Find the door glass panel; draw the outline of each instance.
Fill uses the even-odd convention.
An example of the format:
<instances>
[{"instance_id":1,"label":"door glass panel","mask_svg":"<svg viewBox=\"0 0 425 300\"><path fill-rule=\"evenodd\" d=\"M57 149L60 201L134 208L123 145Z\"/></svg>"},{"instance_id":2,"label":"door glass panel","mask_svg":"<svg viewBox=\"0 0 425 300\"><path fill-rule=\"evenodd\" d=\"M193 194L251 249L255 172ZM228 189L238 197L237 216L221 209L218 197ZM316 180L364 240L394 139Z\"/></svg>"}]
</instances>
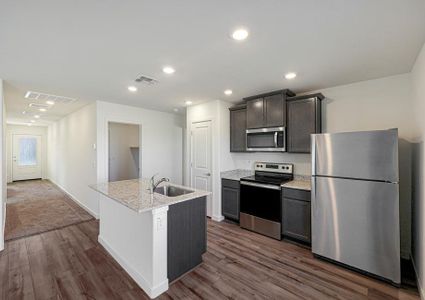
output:
<instances>
[{"instance_id":1,"label":"door glass panel","mask_svg":"<svg viewBox=\"0 0 425 300\"><path fill-rule=\"evenodd\" d=\"M19 141L19 154L18 165L21 166L32 166L37 165L37 138L28 137L26 138L20 138Z\"/></svg>"}]
</instances>

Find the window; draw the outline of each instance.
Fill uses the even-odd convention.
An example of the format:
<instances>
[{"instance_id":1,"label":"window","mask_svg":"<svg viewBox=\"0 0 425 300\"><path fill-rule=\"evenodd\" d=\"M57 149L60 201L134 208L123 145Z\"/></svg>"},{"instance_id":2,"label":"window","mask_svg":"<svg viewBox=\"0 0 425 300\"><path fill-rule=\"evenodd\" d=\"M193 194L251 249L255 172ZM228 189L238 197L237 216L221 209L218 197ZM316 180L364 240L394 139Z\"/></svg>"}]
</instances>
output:
<instances>
[{"instance_id":1,"label":"window","mask_svg":"<svg viewBox=\"0 0 425 300\"><path fill-rule=\"evenodd\" d=\"M19 156L18 165L21 166L32 166L37 165L37 139L32 137L28 137L24 138L20 138L19 141Z\"/></svg>"}]
</instances>

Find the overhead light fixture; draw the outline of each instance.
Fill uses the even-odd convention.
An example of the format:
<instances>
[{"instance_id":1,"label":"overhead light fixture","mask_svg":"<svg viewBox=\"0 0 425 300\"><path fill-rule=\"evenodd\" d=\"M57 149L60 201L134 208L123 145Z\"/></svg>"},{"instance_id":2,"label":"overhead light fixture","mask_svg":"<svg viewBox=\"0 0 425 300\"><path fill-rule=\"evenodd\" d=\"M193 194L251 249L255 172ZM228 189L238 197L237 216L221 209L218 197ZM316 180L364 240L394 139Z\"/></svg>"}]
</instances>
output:
<instances>
[{"instance_id":1,"label":"overhead light fixture","mask_svg":"<svg viewBox=\"0 0 425 300\"><path fill-rule=\"evenodd\" d=\"M26 111L22 111L22 114L26 114L27 112Z\"/></svg>"},{"instance_id":2,"label":"overhead light fixture","mask_svg":"<svg viewBox=\"0 0 425 300\"><path fill-rule=\"evenodd\" d=\"M191 105L193 102L189 100L188 100L186 101L185 102L186 105Z\"/></svg>"},{"instance_id":3,"label":"overhead light fixture","mask_svg":"<svg viewBox=\"0 0 425 300\"><path fill-rule=\"evenodd\" d=\"M34 118L39 119L40 117L40 115L34 115Z\"/></svg>"},{"instance_id":4,"label":"overhead light fixture","mask_svg":"<svg viewBox=\"0 0 425 300\"><path fill-rule=\"evenodd\" d=\"M226 95L232 95L233 92L231 91L233 90L227 89L224 91L225 96Z\"/></svg>"},{"instance_id":5,"label":"overhead light fixture","mask_svg":"<svg viewBox=\"0 0 425 300\"><path fill-rule=\"evenodd\" d=\"M44 108L40 108L39 111L41 112L45 112L48 110Z\"/></svg>"},{"instance_id":6,"label":"overhead light fixture","mask_svg":"<svg viewBox=\"0 0 425 300\"><path fill-rule=\"evenodd\" d=\"M35 120L30 120L31 123L35 123Z\"/></svg>"},{"instance_id":7,"label":"overhead light fixture","mask_svg":"<svg viewBox=\"0 0 425 300\"><path fill-rule=\"evenodd\" d=\"M133 86L128 86L128 90L131 92L136 92L137 91L137 87Z\"/></svg>"},{"instance_id":8,"label":"overhead light fixture","mask_svg":"<svg viewBox=\"0 0 425 300\"><path fill-rule=\"evenodd\" d=\"M27 126L32 126L32 124L31 123L27 123Z\"/></svg>"},{"instance_id":9,"label":"overhead light fixture","mask_svg":"<svg viewBox=\"0 0 425 300\"><path fill-rule=\"evenodd\" d=\"M50 105L54 105L55 103L55 102L51 100L47 100L46 103L46 104Z\"/></svg>"},{"instance_id":10,"label":"overhead light fixture","mask_svg":"<svg viewBox=\"0 0 425 300\"><path fill-rule=\"evenodd\" d=\"M233 30L232 37L233 39L238 41L242 41L246 39L248 37L249 33L246 29L242 28L239 28L234 31Z\"/></svg>"},{"instance_id":11,"label":"overhead light fixture","mask_svg":"<svg viewBox=\"0 0 425 300\"><path fill-rule=\"evenodd\" d=\"M296 73L292 72L288 73L285 75L285 78L289 80L294 79L297 75Z\"/></svg>"},{"instance_id":12,"label":"overhead light fixture","mask_svg":"<svg viewBox=\"0 0 425 300\"><path fill-rule=\"evenodd\" d=\"M169 74L171 74L175 73L175 69L173 67L169 66L164 66L166 67L162 67L164 68L162 69L164 73Z\"/></svg>"}]
</instances>

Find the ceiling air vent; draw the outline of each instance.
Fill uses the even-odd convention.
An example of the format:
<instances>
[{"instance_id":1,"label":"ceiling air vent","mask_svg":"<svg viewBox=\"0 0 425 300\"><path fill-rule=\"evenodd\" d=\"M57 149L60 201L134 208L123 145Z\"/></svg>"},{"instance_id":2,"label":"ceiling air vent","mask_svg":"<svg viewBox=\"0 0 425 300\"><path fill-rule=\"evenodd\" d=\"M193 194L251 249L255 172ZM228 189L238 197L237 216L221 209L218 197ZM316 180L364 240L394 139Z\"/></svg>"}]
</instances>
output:
<instances>
[{"instance_id":1,"label":"ceiling air vent","mask_svg":"<svg viewBox=\"0 0 425 300\"><path fill-rule=\"evenodd\" d=\"M155 79L144 75L142 75L134 80L137 82L142 83L144 83L150 85L152 85L158 83L158 80Z\"/></svg>"},{"instance_id":2,"label":"ceiling air vent","mask_svg":"<svg viewBox=\"0 0 425 300\"><path fill-rule=\"evenodd\" d=\"M38 92L28 91L25 96L25 98L32 100L45 101L52 101L56 103L69 104L77 100L73 98L71 98L43 93Z\"/></svg>"},{"instance_id":3,"label":"ceiling air vent","mask_svg":"<svg viewBox=\"0 0 425 300\"><path fill-rule=\"evenodd\" d=\"M47 108L45 109L49 108L49 105L45 104L35 103L30 103L29 106L30 107L37 109L43 108Z\"/></svg>"}]
</instances>

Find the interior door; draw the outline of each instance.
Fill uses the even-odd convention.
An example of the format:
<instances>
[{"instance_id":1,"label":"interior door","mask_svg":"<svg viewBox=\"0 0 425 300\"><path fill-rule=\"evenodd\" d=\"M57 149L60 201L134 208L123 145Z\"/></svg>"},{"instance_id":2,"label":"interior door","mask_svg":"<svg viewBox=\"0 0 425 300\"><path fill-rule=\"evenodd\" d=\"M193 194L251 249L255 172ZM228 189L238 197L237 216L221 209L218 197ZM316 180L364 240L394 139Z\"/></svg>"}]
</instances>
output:
<instances>
[{"instance_id":1,"label":"interior door","mask_svg":"<svg viewBox=\"0 0 425 300\"><path fill-rule=\"evenodd\" d=\"M212 144L211 125L211 121L193 123L191 127L191 187L198 189L209 191L212 191L211 177L212 171ZM212 213L212 209L211 196L208 196L207 201L207 215L211 217Z\"/></svg>"},{"instance_id":2,"label":"interior door","mask_svg":"<svg viewBox=\"0 0 425 300\"><path fill-rule=\"evenodd\" d=\"M42 178L41 144L41 136L33 135L24 135L17 134L13 135L12 164L12 181L35 179Z\"/></svg>"}]
</instances>

